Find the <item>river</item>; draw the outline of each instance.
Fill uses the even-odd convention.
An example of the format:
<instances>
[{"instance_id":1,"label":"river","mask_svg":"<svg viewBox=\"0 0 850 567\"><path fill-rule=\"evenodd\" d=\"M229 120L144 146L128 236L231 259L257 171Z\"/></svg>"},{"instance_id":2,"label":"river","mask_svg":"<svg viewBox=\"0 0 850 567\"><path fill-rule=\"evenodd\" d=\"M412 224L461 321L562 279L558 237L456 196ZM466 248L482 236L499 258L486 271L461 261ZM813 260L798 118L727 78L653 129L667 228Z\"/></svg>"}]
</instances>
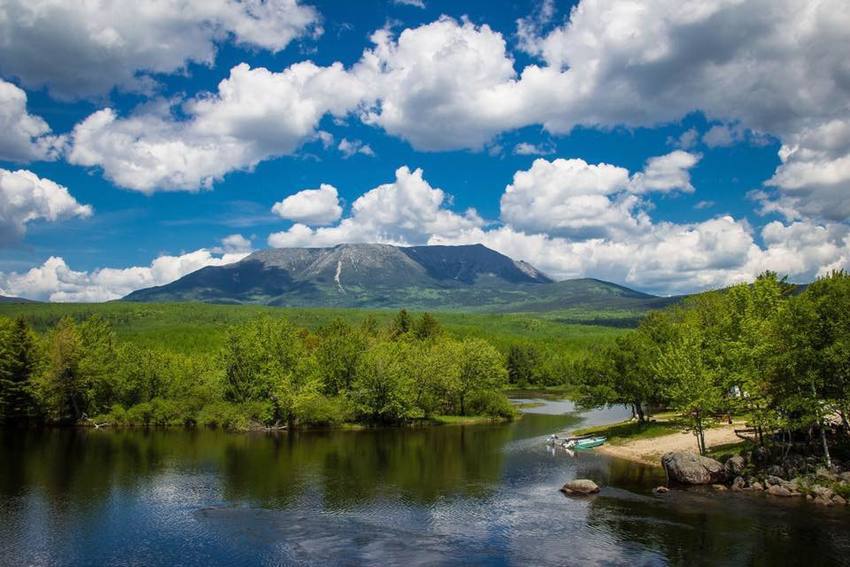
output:
<instances>
[{"instance_id":1,"label":"river","mask_svg":"<svg viewBox=\"0 0 850 567\"><path fill-rule=\"evenodd\" d=\"M678 564L742 565L839 564L850 559L850 511L820 508L800 501L778 502L762 497L692 490L657 496L650 490L664 479L658 470L586 452L572 458L544 447L547 434L580 424L602 423L623 417L619 408L577 415L569 402L546 402L512 424L294 432L279 434L235 434L204 430L50 430L39 432L3 432L0 461L0 565L325 565L329 564L416 565L463 564L467 565ZM557 490L565 481L577 477L594 478L604 489L590 498L567 498Z\"/></svg>"}]
</instances>

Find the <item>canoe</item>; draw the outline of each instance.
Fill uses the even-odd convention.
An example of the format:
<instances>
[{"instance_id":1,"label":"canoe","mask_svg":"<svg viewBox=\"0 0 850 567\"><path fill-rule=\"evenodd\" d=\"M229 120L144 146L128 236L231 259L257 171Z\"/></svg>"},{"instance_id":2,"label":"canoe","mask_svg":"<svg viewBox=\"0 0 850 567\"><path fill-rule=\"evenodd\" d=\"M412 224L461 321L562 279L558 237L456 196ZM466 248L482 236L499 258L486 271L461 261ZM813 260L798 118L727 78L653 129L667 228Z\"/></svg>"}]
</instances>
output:
<instances>
[{"instance_id":1,"label":"canoe","mask_svg":"<svg viewBox=\"0 0 850 567\"><path fill-rule=\"evenodd\" d=\"M579 450L595 448L604 444L607 438L604 437L595 437L587 439L577 440L572 448Z\"/></svg>"}]
</instances>

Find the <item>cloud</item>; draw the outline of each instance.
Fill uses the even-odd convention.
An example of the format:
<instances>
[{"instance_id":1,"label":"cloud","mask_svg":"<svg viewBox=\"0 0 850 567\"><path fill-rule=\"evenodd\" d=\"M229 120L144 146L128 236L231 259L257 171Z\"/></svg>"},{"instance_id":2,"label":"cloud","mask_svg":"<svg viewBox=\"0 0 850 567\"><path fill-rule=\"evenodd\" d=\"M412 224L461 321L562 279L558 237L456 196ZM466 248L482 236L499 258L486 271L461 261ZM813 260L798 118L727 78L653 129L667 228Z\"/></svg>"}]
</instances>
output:
<instances>
[{"instance_id":1,"label":"cloud","mask_svg":"<svg viewBox=\"0 0 850 567\"><path fill-rule=\"evenodd\" d=\"M221 239L221 246L212 249L212 253L223 254L250 254L253 250L252 240L238 233L229 235Z\"/></svg>"},{"instance_id":2,"label":"cloud","mask_svg":"<svg viewBox=\"0 0 850 567\"><path fill-rule=\"evenodd\" d=\"M554 0L543 0L537 4L534 11L528 16L517 20L517 31L516 33L520 50L533 55L539 55L539 39L544 33L544 28L551 23L557 10Z\"/></svg>"},{"instance_id":3,"label":"cloud","mask_svg":"<svg viewBox=\"0 0 850 567\"><path fill-rule=\"evenodd\" d=\"M415 28L403 30L396 39L389 30L379 30L372 35L373 48L365 52L355 72L363 82L372 85L375 104L361 116L364 122L383 128L386 132L409 141L415 148L423 150L480 149L498 132L516 127L526 122L514 103L511 84L515 77L512 59L507 55L504 38L487 25L477 26L468 21L459 22L444 16L437 21Z\"/></svg>"},{"instance_id":4,"label":"cloud","mask_svg":"<svg viewBox=\"0 0 850 567\"><path fill-rule=\"evenodd\" d=\"M218 44L228 41L251 48L279 52L295 38L321 33L318 11L295 0L158 0L154 2L117 1L63 2L52 0L5 0L0 21L0 70L4 75L17 77L28 88L48 87L53 95L65 99L107 94L114 86L127 91L148 93L156 88L156 75L182 72L191 62L211 66L214 62Z\"/></svg>"},{"instance_id":5,"label":"cloud","mask_svg":"<svg viewBox=\"0 0 850 567\"><path fill-rule=\"evenodd\" d=\"M541 144L533 144L525 142L522 142L514 146L513 153L516 155L549 155L555 153L555 148L553 145Z\"/></svg>"},{"instance_id":6,"label":"cloud","mask_svg":"<svg viewBox=\"0 0 850 567\"><path fill-rule=\"evenodd\" d=\"M340 142L338 146L339 151L343 154L343 158L346 159L354 155L359 154L365 155L373 158L375 154L371 147L359 140L348 140L347 138L343 138Z\"/></svg>"},{"instance_id":7,"label":"cloud","mask_svg":"<svg viewBox=\"0 0 850 567\"><path fill-rule=\"evenodd\" d=\"M521 83L526 101L546 101L542 123L551 132L567 132L575 126L652 126L680 119L696 109L712 118L735 126L716 126L704 142L714 146L739 140L742 130L755 132L757 138L769 133L783 140L782 163L771 182L778 195L802 215L835 220L848 218L847 205L836 207L847 189L850 142L844 141L825 150L816 132L842 130L847 117L850 80L845 54L850 47L850 5L840 0L806 3L787 0L680 2L673 0L653 0L639 4L626 0L603 3L585 0L572 11L569 22L533 42L535 52L547 65L523 70Z\"/></svg>"},{"instance_id":8,"label":"cloud","mask_svg":"<svg viewBox=\"0 0 850 567\"><path fill-rule=\"evenodd\" d=\"M804 3L795 0L709 1L650 0L637 4L629 0L581 1L564 24L549 30L555 5L543 2L540 13L519 26L520 47L537 59L518 72L503 36L489 27L447 17L396 34L384 28L371 35L372 44L352 66L320 67L306 61L277 73L240 64L213 94L199 95L184 105L185 120L168 111L141 110L125 119L106 109L79 125L70 159L76 164L101 166L108 177L123 186L148 192L163 188L191 190L209 186L231 170L249 169L262 160L292 153L313 137L321 117L329 112L338 118L352 114L423 151L482 150L503 132L538 124L552 134L566 134L574 128L651 127L676 121L697 110L716 124L703 139L714 146L742 139L763 140L772 135L782 141L782 164L770 182L774 198L799 215L830 220L847 219L847 204L838 207L850 181L850 141L825 149L818 132L846 129L850 83L845 53L850 49L850 5L840 0ZM685 149L696 143L690 133L678 142Z\"/></svg>"},{"instance_id":9,"label":"cloud","mask_svg":"<svg viewBox=\"0 0 850 567\"><path fill-rule=\"evenodd\" d=\"M645 219L631 214L638 203L636 198L625 193L629 180L629 173L627 169L607 164L589 164L580 159L557 159L550 162L544 159L536 159L529 170L515 172L512 184L507 186L501 200L501 217L503 221L523 230L540 231L550 231L555 234L581 236L596 236L620 230L633 231Z\"/></svg>"},{"instance_id":10,"label":"cloud","mask_svg":"<svg viewBox=\"0 0 850 567\"><path fill-rule=\"evenodd\" d=\"M689 193L695 192L690 182L690 171L701 159L701 155L686 152L681 150L677 150L668 154L650 158L647 162L643 171L634 175L631 181L631 190L636 193L679 191Z\"/></svg>"},{"instance_id":11,"label":"cloud","mask_svg":"<svg viewBox=\"0 0 850 567\"><path fill-rule=\"evenodd\" d=\"M183 104L181 109L189 118L179 120L169 103L150 104L123 118L110 108L95 112L74 128L68 160L73 164L102 167L106 177L123 187L148 193L164 190L196 191L209 188L231 170L250 169L264 159L293 153L304 142L319 136L315 128L324 114L344 115L362 99L361 85L345 72L339 63L323 68L307 62L293 65L279 73L242 64L231 69L230 76L219 84L217 93L197 96Z\"/></svg>"},{"instance_id":12,"label":"cloud","mask_svg":"<svg viewBox=\"0 0 850 567\"><path fill-rule=\"evenodd\" d=\"M295 224L290 229L269 235L268 242L271 247L331 246L342 243L363 242L378 242L400 244L423 243L433 234L455 235L466 229L483 226L483 221L472 208L460 215L446 208L452 200L441 189L432 187L423 177L422 169L411 170L406 166L396 169L394 182L381 185L363 194L352 204L351 215L341 220L337 225L312 229L302 224Z\"/></svg>"},{"instance_id":13,"label":"cloud","mask_svg":"<svg viewBox=\"0 0 850 567\"><path fill-rule=\"evenodd\" d=\"M741 132L726 125L715 125L708 130L702 137L702 142L711 148L718 147L727 147L736 143L741 137Z\"/></svg>"},{"instance_id":14,"label":"cloud","mask_svg":"<svg viewBox=\"0 0 850 567\"><path fill-rule=\"evenodd\" d=\"M339 220L342 214L342 208L339 203L337 188L328 184L321 184L319 189L307 189L289 196L272 206L272 212L285 219L300 223L315 225L327 225Z\"/></svg>"},{"instance_id":15,"label":"cloud","mask_svg":"<svg viewBox=\"0 0 850 567\"><path fill-rule=\"evenodd\" d=\"M505 226L488 230L472 230L453 238L447 238L436 235L428 241L434 244L482 243L515 259L524 260L557 279L593 276L661 294L673 294L720 287L753 278L747 268L751 255L759 253L748 226L729 217L720 217L706 222L686 225L663 223L655 226L653 230L627 238L604 238L574 239L521 231Z\"/></svg>"},{"instance_id":16,"label":"cloud","mask_svg":"<svg viewBox=\"0 0 850 567\"><path fill-rule=\"evenodd\" d=\"M753 271L771 270L783 274L794 274L801 277L802 281L811 281L814 277L824 275L832 270L850 268L850 228L843 224L830 224L820 225L809 222L794 222L786 225L778 221L772 221L761 230L765 249L754 261Z\"/></svg>"},{"instance_id":17,"label":"cloud","mask_svg":"<svg viewBox=\"0 0 850 567\"><path fill-rule=\"evenodd\" d=\"M403 5L415 7L422 9L426 7L423 0L393 0L393 3L397 5Z\"/></svg>"},{"instance_id":18,"label":"cloud","mask_svg":"<svg viewBox=\"0 0 850 567\"><path fill-rule=\"evenodd\" d=\"M152 261L150 265L124 268L100 268L89 272L72 270L62 257L50 257L43 264L23 273L0 273L0 290L3 294L56 302L98 302L118 299L138 289L167 284L203 267L224 265L238 261L247 255L251 249L234 252L215 252L205 248L175 256L165 254ZM239 235L231 235L223 240L225 249L243 238Z\"/></svg>"},{"instance_id":19,"label":"cloud","mask_svg":"<svg viewBox=\"0 0 850 567\"><path fill-rule=\"evenodd\" d=\"M325 246L349 242L384 242L404 245L481 243L518 260L525 260L556 278L597 277L661 294L678 294L716 288L750 280L768 268L790 275L795 281L808 281L828 269L850 267L850 228L842 224L797 223L786 225L777 221L769 224L761 231L762 245L756 243L756 233L746 220L725 215L695 223L655 222L633 202L641 198L630 192L637 174L630 176L626 169L607 164L589 164L581 160L537 160L529 170L516 172L502 197L501 226L488 225L471 210L462 215L450 210L450 202L441 190L432 188L422 177L421 170L398 169L395 183L383 185L365 193L353 205L352 214L333 226L314 229L300 223L268 237L268 244L277 247Z\"/></svg>"},{"instance_id":20,"label":"cloud","mask_svg":"<svg viewBox=\"0 0 850 567\"><path fill-rule=\"evenodd\" d=\"M433 23L402 31L397 38L384 29L373 35L375 47L364 54L358 75L374 84L375 107L363 115L364 120L406 140L420 150L481 149L499 133L539 123L552 134L566 134L576 127L651 127L675 121L694 111L701 111L711 120L722 121L707 132L703 142L712 147L749 139L760 143L768 134L782 139L781 164L770 184L799 214L833 220L848 219L848 198L836 207L850 184L850 142L839 132L847 128L850 75L844 55L850 47L850 5L840 0L807 3L785 0L690 2L655 0L637 4L629 0L602 3L586 0L576 6L565 24L545 34L542 25L519 25L521 47L541 60L516 72L502 36L486 26L444 17ZM686 149L695 143L695 133L680 140ZM827 149L823 137L837 142Z\"/></svg>"},{"instance_id":21,"label":"cloud","mask_svg":"<svg viewBox=\"0 0 850 567\"><path fill-rule=\"evenodd\" d=\"M40 220L53 222L74 217L87 218L93 214L92 206L79 204L70 194L67 188L45 178L41 178L27 170L10 171L0 168L0 246L5 246L18 240L25 234L27 223Z\"/></svg>"},{"instance_id":22,"label":"cloud","mask_svg":"<svg viewBox=\"0 0 850 567\"><path fill-rule=\"evenodd\" d=\"M695 146L699 138L699 133L695 127L691 127L676 138L670 137L667 142L669 145L678 147L682 149L687 150Z\"/></svg>"},{"instance_id":23,"label":"cloud","mask_svg":"<svg viewBox=\"0 0 850 567\"><path fill-rule=\"evenodd\" d=\"M501 219L521 230L547 232L557 235L589 238L634 233L652 227L648 217L641 208L644 203L635 195L653 192L693 191L688 171L698 162L699 156L678 150L666 155L650 158L643 171L630 176L628 169L608 164L589 164L580 159L535 160L529 170L516 172L512 184L507 186L501 200Z\"/></svg>"},{"instance_id":24,"label":"cloud","mask_svg":"<svg viewBox=\"0 0 850 567\"><path fill-rule=\"evenodd\" d=\"M27 96L25 92L13 84L0 79L0 147L0 160L19 162L27 162L37 160L52 160L57 158L65 141L63 136L50 135L51 130L45 120L38 116L32 115L27 112Z\"/></svg>"},{"instance_id":25,"label":"cloud","mask_svg":"<svg viewBox=\"0 0 850 567\"><path fill-rule=\"evenodd\" d=\"M782 163L766 184L779 190L769 208L783 212L787 218L819 217L834 221L845 221L850 219L850 135L850 119L836 119L812 128L806 129L784 141L779 154Z\"/></svg>"}]
</instances>

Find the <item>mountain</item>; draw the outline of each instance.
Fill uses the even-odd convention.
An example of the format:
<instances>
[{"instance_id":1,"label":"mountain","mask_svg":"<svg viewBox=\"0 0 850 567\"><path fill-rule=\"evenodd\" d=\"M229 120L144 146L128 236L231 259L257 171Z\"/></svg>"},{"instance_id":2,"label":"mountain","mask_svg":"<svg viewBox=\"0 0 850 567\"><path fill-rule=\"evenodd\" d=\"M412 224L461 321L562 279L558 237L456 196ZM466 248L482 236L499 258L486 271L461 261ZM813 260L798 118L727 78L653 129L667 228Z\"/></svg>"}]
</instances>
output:
<instances>
[{"instance_id":1,"label":"mountain","mask_svg":"<svg viewBox=\"0 0 850 567\"><path fill-rule=\"evenodd\" d=\"M0 295L0 303L34 303L34 301L28 299L17 297Z\"/></svg>"},{"instance_id":2,"label":"mountain","mask_svg":"<svg viewBox=\"0 0 850 567\"><path fill-rule=\"evenodd\" d=\"M221 303L246 303L289 306L368 307L402 307L426 309L472 309L494 311L544 311L579 307L634 310L642 310L669 301L606 282L589 279L556 282L529 264L509 258L482 245L402 247L382 244L345 244L329 248L286 248L258 251L233 264L201 269L167 285L135 291L123 299L138 302L194 301Z\"/></svg>"}]
</instances>

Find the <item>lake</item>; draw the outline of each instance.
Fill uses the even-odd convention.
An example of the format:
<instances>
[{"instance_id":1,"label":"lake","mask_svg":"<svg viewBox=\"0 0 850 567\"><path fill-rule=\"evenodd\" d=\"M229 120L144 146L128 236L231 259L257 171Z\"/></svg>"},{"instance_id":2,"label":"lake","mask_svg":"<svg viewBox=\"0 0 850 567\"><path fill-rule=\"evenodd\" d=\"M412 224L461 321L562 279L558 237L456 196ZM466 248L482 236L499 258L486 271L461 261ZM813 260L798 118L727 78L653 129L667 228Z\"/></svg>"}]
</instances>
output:
<instances>
[{"instance_id":1,"label":"lake","mask_svg":"<svg viewBox=\"0 0 850 567\"><path fill-rule=\"evenodd\" d=\"M0 565L202 565L451 564L510 565L618 564L805 565L839 564L850 559L850 513L846 510L822 509L798 500L777 502L758 495L717 494L702 490L678 491L656 497L651 488L664 481L661 471L585 452L573 457L545 448L544 437L565 428L617 420L625 416L621 408L576 415L570 402L548 402L511 424L295 432L279 434L234 434L205 430L56 430L2 433L0 480ZM567 498L557 489L574 477L594 478L604 489L590 498Z\"/></svg>"}]
</instances>

